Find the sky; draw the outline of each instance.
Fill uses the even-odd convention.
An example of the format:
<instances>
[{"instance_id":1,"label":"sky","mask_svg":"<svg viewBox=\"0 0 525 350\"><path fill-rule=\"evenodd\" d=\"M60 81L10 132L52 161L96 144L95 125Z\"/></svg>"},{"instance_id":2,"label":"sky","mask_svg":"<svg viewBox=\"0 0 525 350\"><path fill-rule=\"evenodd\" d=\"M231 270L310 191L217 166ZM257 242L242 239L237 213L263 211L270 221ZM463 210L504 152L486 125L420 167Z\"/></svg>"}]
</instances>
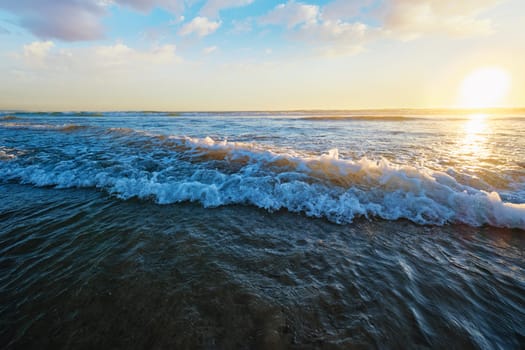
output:
<instances>
[{"instance_id":1,"label":"sky","mask_svg":"<svg viewBox=\"0 0 525 350\"><path fill-rule=\"evenodd\" d=\"M525 0L327 0L321 1L263 0L0 0L0 109L51 110L253 110L477 107L488 101L495 107L525 107ZM486 87L484 92L475 89L480 85ZM498 74L481 74L490 70Z\"/></svg>"}]
</instances>

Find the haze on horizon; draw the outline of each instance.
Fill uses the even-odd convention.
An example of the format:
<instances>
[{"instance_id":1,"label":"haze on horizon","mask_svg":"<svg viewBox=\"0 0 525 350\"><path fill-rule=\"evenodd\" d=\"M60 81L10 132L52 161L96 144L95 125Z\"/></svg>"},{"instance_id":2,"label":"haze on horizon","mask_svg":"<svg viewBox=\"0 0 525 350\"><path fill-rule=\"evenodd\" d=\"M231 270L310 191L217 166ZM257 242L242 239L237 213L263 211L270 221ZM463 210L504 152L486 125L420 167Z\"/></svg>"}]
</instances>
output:
<instances>
[{"instance_id":1,"label":"haze on horizon","mask_svg":"<svg viewBox=\"0 0 525 350\"><path fill-rule=\"evenodd\" d=\"M523 34L525 19L525 3L521 0L361 0L288 1L236 0L1 0L0 5L0 109L53 110L260 110L319 109L501 107L523 107L525 103L525 42Z\"/></svg>"}]
</instances>

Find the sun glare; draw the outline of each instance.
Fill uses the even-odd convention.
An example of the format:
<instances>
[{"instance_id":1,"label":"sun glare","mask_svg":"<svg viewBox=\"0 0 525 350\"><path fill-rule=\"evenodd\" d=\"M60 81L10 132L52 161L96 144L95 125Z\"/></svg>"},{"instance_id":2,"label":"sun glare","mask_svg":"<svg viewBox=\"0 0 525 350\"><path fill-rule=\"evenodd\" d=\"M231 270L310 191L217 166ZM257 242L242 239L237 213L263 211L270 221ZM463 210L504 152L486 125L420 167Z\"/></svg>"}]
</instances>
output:
<instances>
[{"instance_id":1,"label":"sun glare","mask_svg":"<svg viewBox=\"0 0 525 350\"><path fill-rule=\"evenodd\" d=\"M460 92L460 103L462 107L471 108L484 108L501 106L505 99L510 87L510 77L506 71L497 67L484 67L476 70L469 74L462 82Z\"/></svg>"}]
</instances>

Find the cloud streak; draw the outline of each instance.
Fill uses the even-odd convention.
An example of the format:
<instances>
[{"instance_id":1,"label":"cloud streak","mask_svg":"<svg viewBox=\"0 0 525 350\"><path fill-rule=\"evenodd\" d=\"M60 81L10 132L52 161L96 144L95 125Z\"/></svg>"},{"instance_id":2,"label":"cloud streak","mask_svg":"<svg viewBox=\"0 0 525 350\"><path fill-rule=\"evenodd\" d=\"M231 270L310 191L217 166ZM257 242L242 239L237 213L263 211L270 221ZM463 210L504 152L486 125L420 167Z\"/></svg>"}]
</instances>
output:
<instances>
[{"instance_id":1,"label":"cloud streak","mask_svg":"<svg viewBox=\"0 0 525 350\"><path fill-rule=\"evenodd\" d=\"M122 43L118 43L111 45L100 45L87 48L60 49L51 41L36 41L23 46L22 51L13 55L14 61L23 62L24 66L20 68L38 71L44 71L51 72L72 70L76 72L83 71L104 72L104 74L121 71L133 71L142 70L146 67L150 67L175 64L183 61L177 54L175 45L171 45L155 46L149 49L139 50Z\"/></svg>"},{"instance_id":2,"label":"cloud streak","mask_svg":"<svg viewBox=\"0 0 525 350\"><path fill-rule=\"evenodd\" d=\"M99 46L95 47L92 52L95 60L99 66L112 67L130 67L136 65L144 66L145 65L159 65L179 62L180 58L176 54L176 49L175 45L165 45L142 51L135 49L121 43L118 43L113 45Z\"/></svg>"}]
</instances>

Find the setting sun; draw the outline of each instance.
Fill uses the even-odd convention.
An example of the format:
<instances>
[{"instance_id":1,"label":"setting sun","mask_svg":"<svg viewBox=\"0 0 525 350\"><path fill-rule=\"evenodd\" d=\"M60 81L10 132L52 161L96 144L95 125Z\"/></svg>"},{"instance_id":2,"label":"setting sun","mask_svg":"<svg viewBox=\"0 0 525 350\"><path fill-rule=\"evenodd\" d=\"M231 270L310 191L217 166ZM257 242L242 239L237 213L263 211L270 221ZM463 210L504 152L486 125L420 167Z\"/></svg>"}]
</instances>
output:
<instances>
[{"instance_id":1,"label":"setting sun","mask_svg":"<svg viewBox=\"0 0 525 350\"><path fill-rule=\"evenodd\" d=\"M508 73L503 69L496 67L484 67L476 70L469 74L462 82L460 90L460 103L462 107L473 108L477 108L496 107L502 104L510 88L510 78Z\"/></svg>"}]
</instances>

